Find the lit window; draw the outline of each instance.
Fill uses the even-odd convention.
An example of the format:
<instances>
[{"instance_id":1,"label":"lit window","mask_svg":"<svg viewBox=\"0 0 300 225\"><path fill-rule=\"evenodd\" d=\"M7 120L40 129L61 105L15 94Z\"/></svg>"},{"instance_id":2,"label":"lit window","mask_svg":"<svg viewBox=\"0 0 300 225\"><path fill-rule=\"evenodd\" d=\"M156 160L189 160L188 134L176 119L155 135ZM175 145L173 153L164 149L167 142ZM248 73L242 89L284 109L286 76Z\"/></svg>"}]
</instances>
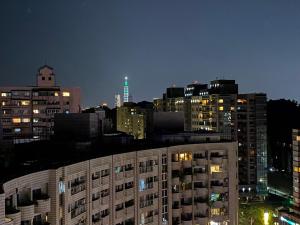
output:
<instances>
[{"instance_id":1,"label":"lit window","mask_svg":"<svg viewBox=\"0 0 300 225\"><path fill-rule=\"evenodd\" d=\"M54 96L58 97L59 95L57 91L56 93L55 91Z\"/></svg>"},{"instance_id":2,"label":"lit window","mask_svg":"<svg viewBox=\"0 0 300 225\"><path fill-rule=\"evenodd\" d=\"M294 168L294 172L300 172L300 168L296 166Z\"/></svg>"},{"instance_id":3,"label":"lit window","mask_svg":"<svg viewBox=\"0 0 300 225\"><path fill-rule=\"evenodd\" d=\"M8 93L2 92L1 95L1 97L8 97L10 95Z\"/></svg>"},{"instance_id":4,"label":"lit window","mask_svg":"<svg viewBox=\"0 0 300 225\"><path fill-rule=\"evenodd\" d=\"M34 109L33 112L34 114L38 114L39 112L39 110L38 109Z\"/></svg>"},{"instance_id":5,"label":"lit window","mask_svg":"<svg viewBox=\"0 0 300 225\"><path fill-rule=\"evenodd\" d=\"M70 96L70 92L64 92L61 94L65 97L69 97Z\"/></svg>"},{"instance_id":6,"label":"lit window","mask_svg":"<svg viewBox=\"0 0 300 225\"><path fill-rule=\"evenodd\" d=\"M22 102L21 100L21 105L24 106L28 106L30 103L31 102L27 100L23 100Z\"/></svg>"},{"instance_id":7,"label":"lit window","mask_svg":"<svg viewBox=\"0 0 300 225\"><path fill-rule=\"evenodd\" d=\"M12 122L15 123L21 123L21 118L12 118Z\"/></svg>"},{"instance_id":8,"label":"lit window","mask_svg":"<svg viewBox=\"0 0 300 225\"><path fill-rule=\"evenodd\" d=\"M14 131L16 133L20 133L21 132L21 128L15 128Z\"/></svg>"},{"instance_id":9,"label":"lit window","mask_svg":"<svg viewBox=\"0 0 300 225\"><path fill-rule=\"evenodd\" d=\"M30 122L30 118L23 118L22 121L24 123L29 123Z\"/></svg>"},{"instance_id":10,"label":"lit window","mask_svg":"<svg viewBox=\"0 0 300 225\"><path fill-rule=\"evenodd\" d=\"M2 103L2 106L5 106L6 104L6 102L4 100Z\"/></svg>"},{"instance_id":11,"label":"lit window","mask_svg":"<svg viewBox=\"0 0 300 225\"><path fill-rule=\"evenodd\" d=\"M233 107L231 107L230 110L233 111L236 109Z\"/></svg>"},{"instance_id":12,"label":"lit window","mask_svg":"<svg viewBox=\"0 0 300 225\"><path fill-rule=\"evenodd\" d=\"M300 136L297 136L296 139L298 141L300 141Z\"/></svg>"},{"instance_id":13,"label":"lit window","mask_svg":"<svg viewBox=\"0 0 300 225\"><path fill-rule=\"evenodd\" d=\"M33 122L35 123L39 122L39 119L37 118L33 118Z\"/></svg>"},{"instance_id":14,"label":"lit window","mask_svg":"<svg viewBox=\"0 0 300 225\"><path fill-rule=\"evenodd\" d=\"M190 153L180 153L179 156L179 160L182 161L192 160L192 154Z\"/></svg>"},{"instance_id":15,"label":"lit window","mask_svg":"<svg viewBox=\"0 0 300 225\"><path fill-rule=\"evenodd\" d=\"M211 165L210 169L211 167L211 173L215 173L222 172L222 171L219 165Z\"/></svg>"},{"instance_id":16,"label":"lit window","mask_svg":"<svg viewBox=\"0 0 300 225\"><path fill-rule=\"evenodd\" d=\"M211 208L211 215L220 215L220 209L218 208Z\"/></svg>"},{"instance_id":17,"label":"lit window","mask_svg":"<svg viewBox=\"0 0 300 225\"><path fill-rule=\"evenodd\" d=\"M224 102L223 99L219 99L218 101L219 103L223 103Z\"/></svg>"},{"instance_id":18,"label":"lit window","mask_svg":"<svg viewBox=\"0 0 300 225\"><path fill-rule=\"evenodd\" d=\"M224 109L223 105L222 107L221 105L219 108L220 111L223 111Z\"/></svg>"}]
</instances>

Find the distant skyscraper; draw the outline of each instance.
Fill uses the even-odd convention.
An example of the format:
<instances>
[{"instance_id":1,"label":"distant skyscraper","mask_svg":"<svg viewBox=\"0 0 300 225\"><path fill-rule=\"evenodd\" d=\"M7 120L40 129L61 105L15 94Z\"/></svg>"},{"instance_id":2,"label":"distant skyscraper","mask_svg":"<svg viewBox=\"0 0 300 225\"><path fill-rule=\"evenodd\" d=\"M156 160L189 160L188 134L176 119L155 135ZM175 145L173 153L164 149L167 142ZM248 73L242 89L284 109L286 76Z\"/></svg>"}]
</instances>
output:
<instances>
[{"instance_id":1,"label":"distant skyscraper","mask_svg":"<svg viewBox=\"0 0 300 225\"><path fill-rule=\"evenodd\" d=\"M128 82L128 78L129 77L125 76L124 81L124 86L123 101L124 103L129 101L129 91Z\"/></svg>"},{"instance_id":2,"label":"distant skyscraper","mask_svg":"<svg viewBox=\"0 0 300 225\"><path fill-rule=\"evenodd\" d=\"M121 95L120 94L116 94L115 97L115 107L121 107L122 103L121 102Z\"/></svg>"}]
</instances>

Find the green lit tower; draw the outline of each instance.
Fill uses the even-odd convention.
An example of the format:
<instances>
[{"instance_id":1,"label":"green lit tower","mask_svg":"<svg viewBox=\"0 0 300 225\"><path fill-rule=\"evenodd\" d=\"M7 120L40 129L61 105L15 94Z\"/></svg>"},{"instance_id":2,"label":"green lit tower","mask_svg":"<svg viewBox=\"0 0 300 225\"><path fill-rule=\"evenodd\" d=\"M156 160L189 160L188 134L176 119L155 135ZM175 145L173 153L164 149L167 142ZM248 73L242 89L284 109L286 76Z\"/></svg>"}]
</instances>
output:
<instances>
[{"instance_id":1,"label":"green lit tower","mask_svg":"<svg viewBox=\"0 0 300 225\"><path fill-rule=\"evenodd\" d=\"M124 88L123 101L124 103L129 101L129 91L128 82L128 78L129 77L125 76L124 81Z\"/></svg>"}]
</instances>

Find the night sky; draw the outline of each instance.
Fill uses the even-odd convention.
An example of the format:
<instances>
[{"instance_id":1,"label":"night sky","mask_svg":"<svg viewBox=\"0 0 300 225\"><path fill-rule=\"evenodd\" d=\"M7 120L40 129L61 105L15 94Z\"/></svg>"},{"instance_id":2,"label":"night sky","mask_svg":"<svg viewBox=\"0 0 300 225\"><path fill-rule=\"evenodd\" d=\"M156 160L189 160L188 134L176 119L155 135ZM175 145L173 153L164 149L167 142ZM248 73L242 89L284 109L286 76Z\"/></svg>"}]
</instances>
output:
<instances>
[{"instance_id":1,"label":"night sky","mask_svg":"<svg viewBox=\"0 0 300 225\"><path fill-rule=\"evenodd\" d=\"M300 0L239 0L235 1L193 0L136 0L106 0L80 0L47 0L0 0L0 86L15 85L34 85L37 68L46 63L55 68L58 83L63 86L81 86L84 106L93 105L106 101L112 105L115 93L122 93L122 85L124 74L128 74L130 89L134 101L147 100L161 96L166 87L173 85L184 86L194 81L205 82L218 78L236 79L242 92L267 92L269 99L288 98L300 100Z\"/></svg>"}]
</instances>

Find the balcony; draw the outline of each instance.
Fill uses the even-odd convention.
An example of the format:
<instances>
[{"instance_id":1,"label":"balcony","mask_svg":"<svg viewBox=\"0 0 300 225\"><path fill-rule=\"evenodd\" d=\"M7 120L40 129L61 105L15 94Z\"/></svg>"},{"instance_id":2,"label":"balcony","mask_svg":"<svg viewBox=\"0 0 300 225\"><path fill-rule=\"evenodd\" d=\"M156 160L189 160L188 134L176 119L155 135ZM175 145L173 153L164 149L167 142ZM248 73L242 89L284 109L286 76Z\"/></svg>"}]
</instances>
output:
<instances>
[{"instance_id":1,"label":"balcony","mask_svg":"<svg viewBox=\"0 0 300 225\"><path fill-rule=\"evenodd\" d=\"M109 199L109 197L111 196L107 195L109 196L101 197L101 205L105 205L109 204L110 197Z\"/></svg>"},{"instance_id":2,"label":"balcony","mask_svg":"<svg viewBox=\"0 0 300 225\"><path fill-rule=\"evenodd\" d=\"M116 200L120 200L120 199L124 198L124 191L120 191L115 193L115 198Z\"/></svg>"},{"instance_id":3,"label":"balcony","mask_svg":"<svg viewBox=\"0 0 300 225\"><path fill-rule=\"evenodd\" d=\"M123 209L116 211L115 214L115 218L118 219L123 218L125 214L125 210Z\"/></svg>"},{"instance_id":4,"label":"balcony","mask_svg":"<svg viewBox=\"0 0 300 225\"><path fill-rule=\"evenodd\" d=\"M197 173L197 174L193 176L194 181L206 181L208 179L208 175L205 173Z\"/></svg>"},{"instance_id":5,"label":"balcony","mask_svg":"<svg viewBox=\"0 0 300 225\"><path fill-rule=\"evenodd\" d=\"M173 178L172 179L172 186L176 185L180 185L180 182L179 177L175 177Z\"/></svg>"},{"instance_id":6,"label":"balcony","mask_svg":"<svg viewBox=\"0 0 300 225\"><path fill-rule=\"evenodd\" d=\"M120 173L116 173L115 176L115 180L119 180L124 179L124 173L122 172L118 172Z\"/></svg>"},{"instance_id":7,"label":"balcony","mask_svg":"<svg viewBox=\"0 0 300 225\"><path fill-rule=\"evenodd\" d=\"M96 188L100 186L100 178L92 180L92 188Z\"/></svg>"},{"instance_id":8,"label":"balcony","mask_svg":"<svg viewBox=\"0 0 300 225\"><path fill-rule=\"evenodd\" d=\"M175 208L177 209L172 209L172 213L173 217L180 217L182 212L182 208L177 208L179 209Z\"/></svg>"},{"instance_id":9,"label":"balcony","mask_svg":"<svg viewBox=\"0 0 300 225\"><path fill-rule=\"evenodd\" d=\"M211 156L211 160L212 164L216 164L221 165L223 161L223 155L222 155L218 153L212 153Z\"/></svg>"},{"instance_id":10,"label":"balcony","mask_svg":"<svg viewBox=\"0 0 300 225\"><path fill-rule=\"evenodd\" d=\"M225 188L222 186L212 186L211 189L213 193L224 193L225 192Z\"/></svg>"},{"instance_id":11,"label":"balcony","mask_svg":"<svg viewBox=\"0 0 300 225\"><path fill-rule=\"evenodd\" d=\"M188 205L182 205L182 212L185 213L192 213L193 209L193 208L192 204Z\"/></svg>"},{"instance_id":12,"label":"balcony","mask_svg":"<svg viewBox=\"0 0 300 225\"><path fill-rule=\"evenodd\" d=\"M183 161L183 167L186 168L191 168L192 164L192 161L190 160L187 160Z\"/></svg>"},{"instance_id":13,"label":"balcony","mask_svg":"<svg viewBox=\"0 0 300 225\"><path fill-rule=\"evenodd\" d=\"M128 178L135 176L134 175L134 170L128 170L130 171L125 171L125 177Z\"/></svg>"},{"instance_id":14,"label":"balcony","mask_svg":"<svg viewBox=\"0 0 300 225\"><path fill-rule=\"evenodd\" d=\"M14 225L14 220L10 218L5 218L4 220L4 224L7 225Z\"/></svg>"},{"instance_id":15,"label":"balcony","mask_svg":"<svg viewBox=\"0 0 300 225\"><path fill-rule=\"evenodd\" d=\"M20 208L21 214L21 219L22 221L27 220L32 220L34 216L35 212L34 211L34 203L32 201L28 201L26 202L22 202L22 203L18 205L19 210Z\"/></svg>"},{"instance_id":16,"label":"balcony","mask_svg":"<svg viewBox=\"0 0 300 225\"><path fill-rule=\"evenodd\" d=\"M94 201L92 201L92 208L93 210L98 209L99 209L101 204L100 205L100 200L98 199Z\"/></svg>"},{"instance_id":17,"label":"balcony","mask_svg":"<svg viewBox=\"0 0 300 225\"><path fill-rule=\"evenodd\" d=\"M71 195L74 195L80 192L85 190L86 188L85 182L81 182L79 183L78 181L78 183L71 186Z\"/></svg>"},{"instance_id":18,"label":"balcony","mask_svg":"<svg viewBox=\"0 0 300 225\"><path fill-rule=\"evenodd\" d=\"M207 159L203 158L197 158L196 161L196 165L199 166L203 166L207 165L208 162Z\"/></svg>"},{"instance_id":19,"label":"balcony","mask_svg":"<svg viewBox=\"0 0 300 225\"><path fill-rule=\"evenodd\" d=\"M81 215L81 214L86 212L86 205L80 205L75 208L71 210L71 219L73 219L78 216Z\"/></svg>"},{"instance_id":20,"label":"balcony","mask_svg":"<svg viewBox=\"0 0 300 225\"><path fill-rule=\"evenodd\" d=\"M20 224L21 222L21 211L13 207L5 207L5 217L11 219L13 222L13 224Z\"/></svg>"},{"instance_id":21,"label":"balcony","mask_svg":"<svg viewBox=\"0 0 300 225\"><path fill-rule=\"evenodd\" d=\"M206 198L208 195L208 188L196 188L195 195L197 197Z\"/></svg>"},{"instance_id":22,"label":"balcony","mask_svg":"<svg viewBox=\"0 0 300 225\"><path fill-rule=\"evenodd\" d=\"M173 201L180 201L182 196L182 193L172 193L172 197Z\"/></svg>"},{"instance_id":23,"label":"balcony","mask_svg":"<svg viewBox=\"0 0 300 225\"><path fill-rule=\"evenodd\" d=\"M181 168L181 162L172 162L172 170L180 170Z\"/></svg>"},{"instance_id":24,"label":"balcony","mask_svg":"<svg viewBox=\"0 0 300 225\"><path fill-rule=\"evenodd\" d=\"M196 224L203 225L207 225L208 223L208 217L203 215L195 215L194 218L196 222Z\"/></svg>"},{"instance_id":25,"label":"balcony","mask_svg":"<svg viewBox=\"0 0 300 225\"><path fill-rule=\"evenodd\" d=\"M213 208L222 208L224 205L225 204L221 201L215 201L217 202L213 202L212 205Z\"/></svg>"},{"instance_id":26,"label":"balcony","mask_svg":"<svg viewBox=\"0 0 300 225\"><path fill-rule=\"evenodd\" d=\"M193 192L191 189L189 190L187 190L183 191L183 197L184 199L188 199L192 198Z\"/></svg>"},{"instance_id":27,"label":"balcony","mask_svg":"<svg viewBox=\"0 0 300 225\"><path fill-rule=\"evenodd\" d=\"M107 176L101 177L101 184L104 185L109 184L110 178L110 177L108 174Z\"/></svg>"},{"instance_id":28,"label":"balcony","mask_svg":"<svg viewBox=\"0 0 300 225\"><path fill-rule=\"evenodd\" d=\"M36 198L35 203L35 213L42 213L40 214L50 212L51 208L51 204L50 197L47 195L41 195L41 196Z\"/></svg>"},{"instance_id":29,"label":"balcony","mask_svg":"<svg viewBox=\"0 0 300 225\"><path fill-rule=\"evenodd\" d=\"M191 183L192 181L192 175L184 175L184 182L187 183Z\"/></svg>"},{"instance_id":30,"label":"balcony","mask_svg":"<svg viewBox=\"0 0 300 225\"><path fill-rule=\"evenodd\" d=\"M213 172L212 175L212 179L221 180L225 179L224 178L224 173L222 172Z\"/></svg>"},{"instance_id":31,"label":"balcony","mask_svg":"<svg viewBox=\"0 0 300 225\"><path fill-rule=\"evenodd\" d=\"M124 194L126 197L130 197L130 196L134 195L134 191L133 186L132 188L126 189L124 190Z\"/></svg>"},{"instance_id":32,"label":"balcony","mask_svg":"<svg viewBox=\"0 0 300 225\"><path fill-rule=\"evenodd\" d=\"M127 215L131 215L134 214L134 206L129 206L131 207L126 208L126 213Z\"/></svg>"}]
</instances>

